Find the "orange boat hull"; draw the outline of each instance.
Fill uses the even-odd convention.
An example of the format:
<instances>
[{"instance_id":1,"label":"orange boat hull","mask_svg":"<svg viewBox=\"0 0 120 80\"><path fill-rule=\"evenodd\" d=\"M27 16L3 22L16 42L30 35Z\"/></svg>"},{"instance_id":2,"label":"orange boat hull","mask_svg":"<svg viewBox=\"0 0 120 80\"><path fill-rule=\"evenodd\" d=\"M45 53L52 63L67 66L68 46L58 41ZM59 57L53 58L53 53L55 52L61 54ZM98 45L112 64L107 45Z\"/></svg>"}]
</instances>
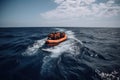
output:
<instances>
[{"instance_id":1,"label":"orange boat hull","mask_svg":"<svg viewBox=\"0 0 120 80\"><path fill-rule=\"evenodd\" d=\"M67 35L65 34L66 35L62 38L55 40L46 40L46 44L49 46L55 46L64 41L67 39Z\"/></svg>"}]
</instances>

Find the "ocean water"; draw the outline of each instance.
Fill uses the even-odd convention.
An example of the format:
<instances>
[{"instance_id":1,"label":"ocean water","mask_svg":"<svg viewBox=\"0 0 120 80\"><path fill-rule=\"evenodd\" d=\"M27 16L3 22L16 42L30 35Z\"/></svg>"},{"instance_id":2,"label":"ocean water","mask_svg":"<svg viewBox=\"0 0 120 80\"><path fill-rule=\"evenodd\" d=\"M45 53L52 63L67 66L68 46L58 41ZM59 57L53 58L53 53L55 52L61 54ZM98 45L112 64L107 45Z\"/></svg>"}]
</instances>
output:
<instances>
[{"instance_id":1,"label":"ocean water","mask_svg":"<svg viewBox=\"0 0 120 80\"><path fill-rule=\"evenodd\" d=\"M0 28L0 80L120 80L120 28L68 28L63 28L65 27L59 28L50 28L46 27L42 28L42 27L38 28L34 27L35 28ZM45 44L44 44L48 34L56 31L61 31L66 33L68 38L67 40L54 47L44 47Z\"/></svg>"}]
</instances>

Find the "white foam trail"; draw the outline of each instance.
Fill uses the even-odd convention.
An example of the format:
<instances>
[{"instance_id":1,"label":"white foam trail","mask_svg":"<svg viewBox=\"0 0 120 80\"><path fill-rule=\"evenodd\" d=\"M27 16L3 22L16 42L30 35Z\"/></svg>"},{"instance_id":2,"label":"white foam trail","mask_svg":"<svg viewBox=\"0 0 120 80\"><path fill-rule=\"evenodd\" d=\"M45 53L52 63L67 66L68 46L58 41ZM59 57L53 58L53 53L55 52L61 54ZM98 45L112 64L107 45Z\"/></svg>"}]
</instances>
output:
<instances>
[{"instance_id":1,"label":"white foam trail","mask_svg":"<svg viewBox=\"0 0 120 80\"><path fill-rule=\"evenodd\" d=\"M119 71L113 70L112 72L108 73L103 72L97 69L94 71L102 78L100 79L107 80L120 80L120 76L116 76L119 74ZM120 70L120 69L119 68L119 70Z\"/></svg>"},{"instance_id":2,"label":"white foam trail","mask_svg":"<svg viewBox=\"0 0 120 80\"><path fill-rule=\"evenodd\" d=\"M43 49L41 50L47 51L52 53L51 56L52 57L57 57L63 53L64 52L70 53L73 54L79 54L80 50L79 52L80 48L80 47L76 45L75 41L73 40L71 41L66 41L62 43L57 46L45 49ZM74 43L73 44L73 42L74 42Z\"/></svg>"},{"instance_id":3,"label":"white foam trail","mask_svg":"<svg viewBox=\"0 0 120 80\"><path fill-rule=\"evenodd\" d=\"M41 50L47 51L52 53L51 56L52 57L57 57L63 53L64 52L70 53L73 54L79 54L80 52L80 46L82 46L82 42L77 39L74 34L75 33L69 30L70 31L68 31L64 29L58 28L54 28L60 31L63 31L67 34L68 40L65 41L61 43L57 46L51 47L52 48L43 49ZM79 43L81 45L76 45Z\"/></svg>"},{"instance_id":4,"label":"white foam trail","mask_svg":"<svg viewBox=\"0 0 120 80\"><path fill-rule=\"evenodd\" d=\"M68 38L71 38L77 41L81 44L82 44L82 42L76 38L74 32L70 31L69 31L64 32L68 35Z\"/></svg>"},{"instance_id":5,"label":"white foam trail","mask_svg":"<svg viewBox=\"0 0 120 80\"><path fill-rule=\"evenodd\" d=\"M26 51L22 53L22 55L29 56L35 55L39 48L43 46L45 42L46 38L39 40L35 41L35 42L32 46L28 46L27 50Z\"/></svg>"},{"instance_id":6,"label":"white foam trail","mask_svg":"<svg viewBox=\"0 0 120 80\"><path fill-rule=\"evenodd\" d=\"M74 32L73 32L69 30L69 31L64 29L58 28L54 28L59 31L64 32L67 34L68 39L65 41L56 46L50 48L44 49L41 50L47 51L52 54L48 55L50 56L45 56L43 59L43 63L41 69L41 74L43 74L43 75L50 72L54 66L54 61L52 61L58 58L56 57L59 57L62 53L67 52L65 53L69 53L73 55L77 55L80 54L80 49L82 46L81 40L80 42L75 36Z\"/></svg>"}]
</instances>

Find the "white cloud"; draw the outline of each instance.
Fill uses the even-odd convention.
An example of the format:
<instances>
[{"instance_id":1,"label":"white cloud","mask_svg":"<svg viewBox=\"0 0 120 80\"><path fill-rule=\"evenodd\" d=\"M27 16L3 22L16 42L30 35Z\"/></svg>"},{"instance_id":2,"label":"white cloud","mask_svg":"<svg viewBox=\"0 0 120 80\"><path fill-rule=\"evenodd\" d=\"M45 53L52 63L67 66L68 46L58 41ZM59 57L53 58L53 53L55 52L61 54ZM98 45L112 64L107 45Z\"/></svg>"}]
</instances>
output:
<instances>
[{"instance_id":1,"label":"white cloud","mask_svg":"<svg viewBox=\"0 0 120 80\"><path fill-rule=\"evenodd\" d=\"M120 7L116 5L115 5L113 0L110 0L105 3L96 3L95 0L54 0L54 2L58 4L58 7L55 9L41 14L43 17L48 19L51 18L49 19L54 18L58 19L63 18L68 18L87 16L98 16L102 17L109 16L117 15L120 11Z\"/></svg>"},{"instance_id":2,"label":"white cloud","mask_svg":"<svg viewBox=\"0 0 120 80\"><path fill-rule=\"evenodd\" d=\"M97 20L97 17L98 19L99 17L102 22L101 18L105 18L114 16L119 15L120 11L120 6L119 6L116 4L115 4L114 0L109 0L106 2L96 2L96 0L54 0L55 3L59 5L54 9L44 13L39 14L45 19L46 19L46 22L54 25L68 25L68 22L70 26L71 25L83 25L78 23L80 22L84 24L87 24L84 22L89 21L87 22L89 23L88 25L89 27L89 24L93 24L92 25L93 27L94 22L93 23L93 19L94 21ZM90 21L92 22L88 22ZM73 24L72 23L73 21ZM100 25L100 22L99 23Z\"/></svg>"},{"instance_id":3,"label":"white cloud","mask_svg":"<svg viewBox=\"0 0 120 80\"><path fill-rule=\"evenodd\" d=\"M63 0L55 0L54 2L58 4L62 3L63 2L65 1Z\"/></svg>"}]
</instances>

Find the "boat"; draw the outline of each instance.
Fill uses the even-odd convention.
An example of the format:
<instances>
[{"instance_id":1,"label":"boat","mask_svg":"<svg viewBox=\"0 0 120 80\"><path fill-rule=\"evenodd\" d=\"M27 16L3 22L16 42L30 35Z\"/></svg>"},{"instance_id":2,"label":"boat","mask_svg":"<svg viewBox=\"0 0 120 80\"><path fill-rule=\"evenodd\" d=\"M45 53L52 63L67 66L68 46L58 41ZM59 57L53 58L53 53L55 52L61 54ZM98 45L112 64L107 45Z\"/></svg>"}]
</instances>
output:
<instances>
[{"instance_id":1,"label":"boat","mask_svg":"<svg viewBox=\"0 0 120 80\"><path fill-rule=\"evenodd\" d=\"M67 39L67 35L63 32L54 32L56 33L51 33L49 34L47 39L45 43L47 44L45 45L51 46L55 46L64 41Z\"/></svg>"}]
</instances>

